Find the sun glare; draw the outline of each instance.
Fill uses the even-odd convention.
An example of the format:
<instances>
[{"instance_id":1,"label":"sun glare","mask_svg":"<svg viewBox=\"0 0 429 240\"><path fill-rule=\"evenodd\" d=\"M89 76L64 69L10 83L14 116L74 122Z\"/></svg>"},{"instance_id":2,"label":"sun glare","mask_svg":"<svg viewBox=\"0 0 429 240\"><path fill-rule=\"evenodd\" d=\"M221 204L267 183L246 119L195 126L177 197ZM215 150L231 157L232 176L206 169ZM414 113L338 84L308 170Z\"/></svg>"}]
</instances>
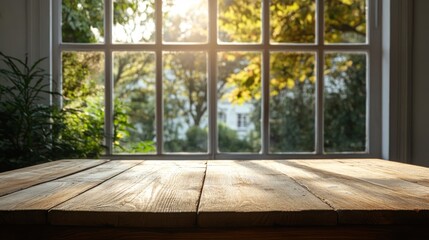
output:
<instances>
[{"instance_id":1,"label":"sun glare","mask_svg":"<svg viewBox=\"0 0 429 240\"><path fill-rule=\"evenodd\" d=\"M202 42L207 41L207 32L208 10L208 0L168 0L163 2L163 41L168 42Z\"/></svg>"},{"instance_id":2,"label":"sun glare","mask_svg":"<svg viewBox=\"0 0 429 240\"><path fill-rule=\"evenodd\" d=\"M191 10L194 11L200 12L204 10L202 9L196 9L195 6L200 6L202 1L207 1L205 0L173 0L171 1L167 1L167 3L170 7L169 12L170 14L184 16L188 14Z\"/></svg>"}]
</instances>

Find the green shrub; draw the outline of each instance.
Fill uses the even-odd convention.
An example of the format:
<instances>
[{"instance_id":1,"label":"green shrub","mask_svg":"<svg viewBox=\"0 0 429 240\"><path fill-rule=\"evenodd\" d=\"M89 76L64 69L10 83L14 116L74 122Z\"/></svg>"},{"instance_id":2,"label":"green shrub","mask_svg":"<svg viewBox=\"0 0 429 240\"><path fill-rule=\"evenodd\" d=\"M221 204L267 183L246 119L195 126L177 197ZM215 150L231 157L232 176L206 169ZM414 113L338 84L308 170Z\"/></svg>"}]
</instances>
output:
<instances>
[{"instance_id":1,"label":"green shrub","mask_svg":"<svg viewBox=\"0 0 429 240\"><path fill-rule=\"evenodd\" d=\"M30 65L26 56L25 61L0 53L0 60L4 66L0 70L0 126L0 171L8 170L62 158L98 157L105 148L100 144L103 137L103 129L96 126L103 126L99 122L102 109L98 111L84 112L71 108L62 108L49 104L46 100L61 94L49 90L49 75L39 66L43 59L37 61Z\"/></svg>"}]
</instances>

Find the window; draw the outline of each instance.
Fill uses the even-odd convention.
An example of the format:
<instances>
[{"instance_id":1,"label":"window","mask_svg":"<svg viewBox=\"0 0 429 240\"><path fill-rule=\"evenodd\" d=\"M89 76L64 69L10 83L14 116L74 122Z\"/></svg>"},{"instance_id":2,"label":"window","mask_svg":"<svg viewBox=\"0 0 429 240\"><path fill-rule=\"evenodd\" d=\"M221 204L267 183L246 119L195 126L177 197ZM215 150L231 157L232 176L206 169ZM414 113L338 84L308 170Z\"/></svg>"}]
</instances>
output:
<instances>
[{"instance_id":1,"label":"window","mask_svg":"<svg viewBox=\"0 0 429 240\"><path fill-rule=\"evenodd\" d=\"M331 156L376 156L380 148L379 98L380 84L379 34L376 1L358 0L244 0L237 1L221 0L216 1L200 0L64 0L55 7L59 12L57 21L62 23L57 29L54 50L62 77L63 107L71 106L82 110L82 117L87 119L89 124L78 127L105 141L107 155L120 156L135 154L155 158L182 156L189 158L292 158L300 157L311 158Z\"/></svg>"},{"instance_id":2,"label":"window","mask_svg":"<svg viewBox=\"0 0 429 240\"><path fill-rule=\"evenodd\" d=\"M246 114L238 113L237 116L237 128L244 128L248 126L248 118L247 120L248 116Z\"/></svg>"},{"instance_id":3,"label":"window","mask_svg":"<svg viewBox=\"0 0 429 240\"><path fill-rule=\"evenodd\" d=\"M217 118L219 123L223 123L226 124L227 120L227 116L223 110L219 109L218 110L218 118Z\"/></svg>"}]
</instances>

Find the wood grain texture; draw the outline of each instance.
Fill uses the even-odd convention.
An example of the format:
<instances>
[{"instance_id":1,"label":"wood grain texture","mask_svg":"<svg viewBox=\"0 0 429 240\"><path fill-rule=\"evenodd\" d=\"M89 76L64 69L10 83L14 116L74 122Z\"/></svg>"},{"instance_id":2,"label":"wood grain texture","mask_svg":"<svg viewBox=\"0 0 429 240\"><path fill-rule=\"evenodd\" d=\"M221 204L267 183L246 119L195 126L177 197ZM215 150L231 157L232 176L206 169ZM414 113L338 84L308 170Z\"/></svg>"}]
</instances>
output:
<instances>
[{"instance_id":1,"label":"wood grain texture","mask_svg":"<svg viewBox=\"0 0 429 240\"><path fill-rule=\"evenodd\" d=\"M204 177L206 161L146 161L139 165L82 194L77 197L58 206L51 210L48 215L50 223L56 225L103 226L146 227L193 227L196 223L196 211Z\"/></svg>"},{"instance_id":2,"label":"wood grain texture","mask_svg":"<svg viewBox=\"0 0 429 240\"><path fill-rule=\"evenodd\" d=\"M374 162L369 159L362 159L356 160L351 159L349 160L340 160L318 161L309 161L308 164L310 165L329 172L335 169L336 173L345 175L382 187L395 191L396 195L399 195L405 198L409 197L416 197L422 199L429 199L429 187L412 181L406 180L406 175L412 175L412 173L400 174L396 172L392 172L387 166L381 167L384 164L381 160ZM376 163L380 167L372 167L376 164L371 164L371 162ZM427 178L429 178L429 171L427 171ZM424 177L418 179L423 179ZM364 161L368 160L368 162ZM390 164L386 161L390 165Z\"/></svg>"},{"instance_id":3,"label":"wood grain texture","mask_svg":"<svg viewBox=\"0 0 429 240\"><path fill-rule=\"evenodd\" d=\"M412 194L408 191L404 192L406 188L403 181L397 187L394 182L390 183L386 182L382 184L381 179L372 178L369 172L361 172L353 168L349 168L335 160L309 160L307 161L295 160L290 161L271 161L272 166L285 173L307 188L313 193L334 208L338 213L338 220L340 224L405 224L427 223L429 220L429 203L428 198L423 198L424 193L420 192L417 196ZM424 191L420 187L418 191ZM378 176L375 172L373 176ZM412 183L409 188L413 188Z\"/></svg>"},{"instance_id":4,"label":"wood grain texture","mask_svg":"<svg viewBox=\"0 0 429 240\"><path fill-rule=\"evenodd\" d=\"M359 169L365 169L371 171L371 172L384 173L389 175L391 180L393 178L410 182L428 187L429 187L429 168L413 165L385 160L373 159L343 159L337 161Z\"/></svg>"},{"instance_id":5,"label":"wood grain texture","mask_svg":"<svg viewBox=\"0 0 429 240\"><path fill-rule=\"evenodd\" d=\"M109 238L110 234L119 238L133 237L189 239L247 238L252 235L275 239L282 236L316 238L313 234L298 236L299 229L324 236L331 234L352 234L350 238L361 235L349 224L364 226L361 230L368 234L386 228L390 233L397 229L398 224L407 224L410 229L420 229L429 226L429 169L415 166L373 159L333 159L329 160L314 160L196 161L95 161L65 160L0 174L0 186L13 192L0 197L0 227L8 224L27 231L26 227L35 224L51 230L63 225L65 234L48 232L39 233L48 238ZM261 232L254 232L252 228L264 226ZM246 227L239 230L230 227ZM297 232L287 231L296 228ZM325 228L320 225L333 226Z\"/></svg>"},{"instance_id":6,"label":"wood grain texture","mask_svg":"<svg viewBox=\"0 0 429 240\"><path fill-rule=\"evenodd\" d=\"M49 181L87 169L88 169L107 162L109 160L89 160L80 159L78 160L63 160L55 161L33 166L2 173L0 173L0 196L1 196L45 182Z\"/></svg>"},{"instance_id":7,"label":"wood grain texture","mask_svg":"<svg viewBox=\"0 0 429 240\"><path fill-rule=\"evenodd\" d=\"M333 209L298 184L293 180L264 161L208 161L206 177L200 203L198 219L199 226L204 227L226 227L249 226L322 225L329 225L336 224L337 217Z\"/></svg>"},{"instance_id":8,"label":"wood grain texture","mask_svg":"<svg viewBox=\"0 0 429 240\"><path fill-rule=\"evenodd\" d=\"M143 161L113 161L100 165L82 172L31 187L0 197L0 224L45 224L47 221L46 216L49 209L70 199L96 186L102 182L138 164Z\"/></svg>"}]
</instances>

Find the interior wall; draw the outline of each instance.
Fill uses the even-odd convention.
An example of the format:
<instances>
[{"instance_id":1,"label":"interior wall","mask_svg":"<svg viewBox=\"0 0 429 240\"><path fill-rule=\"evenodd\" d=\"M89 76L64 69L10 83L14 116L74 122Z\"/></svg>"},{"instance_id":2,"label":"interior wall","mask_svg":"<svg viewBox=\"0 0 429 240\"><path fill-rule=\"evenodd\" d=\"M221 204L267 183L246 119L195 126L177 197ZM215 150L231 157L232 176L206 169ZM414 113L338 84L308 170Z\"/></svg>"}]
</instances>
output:
<instances>
[{"instance_id":1,"label":"interior wall","mask_svg":"<svg viewBox=\"0 0 429 240\"><path fill-rule=\"evenodd\" d=\"M413 87L412 132L412 157L411 155L412 163L425 166L429 166L429 75L428 71L429 65L429 23L428 19L429 5L429 0L414 0L414 26L413 33L414 37L413 44Z\"/></svg>"},{"instance_id":2,"label":"interior wall","mask_svg":"<svg viewBox=\"0 0 429 240\"><path fill-rule=\"evenodd\" d=\"M50 19L51 13L51 0L0 0L0 51L7 55L24 60L27 55L30 64L42 58L46 58L38 66L46 71L47 74L51 75L51 23ZM47 86L46 90L51 90L51 78L45 78ZM51 103L51 97L46 95L41 102Z\"/></svg>"},{"instance_id":3,"label":"interior wall","mask_svg":"<svg viewBox=\"0 0 429 240\"><path fill-rule=\"evenodd\" d=\"M27 27L26 0L0 0L0 51L7 55L10 55L19 58L24 58L27 51Z\"/></svg>"}]
</instances>

